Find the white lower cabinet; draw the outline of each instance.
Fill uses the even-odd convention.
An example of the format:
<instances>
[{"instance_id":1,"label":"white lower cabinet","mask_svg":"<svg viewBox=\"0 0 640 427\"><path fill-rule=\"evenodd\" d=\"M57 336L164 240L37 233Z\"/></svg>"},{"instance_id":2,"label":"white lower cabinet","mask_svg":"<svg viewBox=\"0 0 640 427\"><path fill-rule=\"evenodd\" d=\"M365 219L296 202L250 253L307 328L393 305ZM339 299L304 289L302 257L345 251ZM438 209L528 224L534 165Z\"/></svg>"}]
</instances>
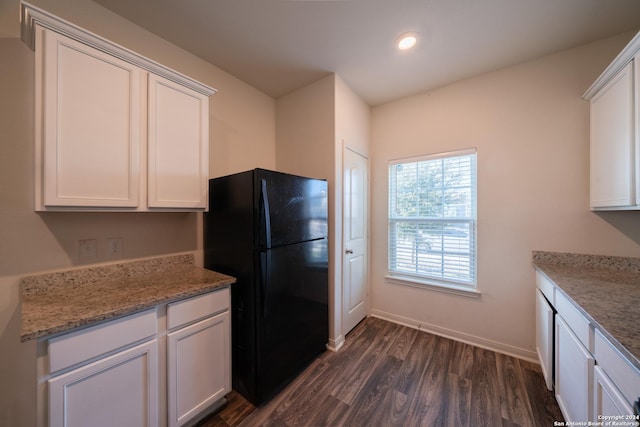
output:
<instances>
[{"instance_id":1,"label":"white lower cabinet","mask_svg":"<svg viewBox=\"0 0 640 427\"><path fill-rule=\"evenodd\" d=\"M632 365L629 361L600 331L596 331L594 342L594 352L597 363L594 373L594 419L598 420L598 416L621 416L626 421L640 421L637 417L633 420L629 418L633 412L633 402L640 397L640 369Z\"/></svg>"},{"instance_id":2,"label":"white lower cabinet","mask_svg":"<svg viewBox=\"0 0 640 427\"><path fill-rule=\"evenodd\" d=\"M559 314L555 318L556 325L555 356L556 363L555 380L556 399L561 410L567 421L572 422L584 422L590 419L592 412L591 408L592 398L594 358Z\"/></svg>"},{"instance_id":3,"label":"white lower cabinet","mask_svg":"<svg viewBox=\"0 0 640 427\"><path fill-rule=\"evenodd\" d=\"M229 312L230 300L229 288L192 298L169 305L167 309L167 325L169 332L167 336L168 407L169 427L180 426L193 419L205 410L220 401L231 389L231 359L230 316Z\"/></svg>"},{"instance_id":4,"label":"white lower cabinet","mask_svg":"<svg viewBox=\"0 0 640 427\"><path fill-rule=\"evenodd\" d=\"M552 376L556 399L566 421L578 425L614 420L627 422L631 425L640 420L640 416L633 415L633 402L640 398L640 369L620 349L620 344L616 346L594 322L590 321L578 305L541 273L537 271L536 282L536 345L543 373L550 388L548 373L554 371ZM553 354L555 364L554 368L550 369L549 354ZM555 319L555 329L550 329L550 323ZM555 331L555 339L550 341L551 332ZM557 314L551 317L555 307ZM605 418L613 416L619 418Z\"/></svg>"},{"instance_id":5,"label":"white lower cabinet","mask_svg":"<svg viewBox=\"0 0 640 427\"><path fill-rule=\"evenodd\" d=\"M553 310L541 290L536 290L536 348L545 382L548 390L552 390L553 386L553 339L554 335L553 328L553 319L554 315Z\"/></svg>"},{"instance_id":6,"label":"white lower cabinet","mask_svg":"<svg viewBox=\"0 0 640 427\"><path fill-rule=\"evenodd\" d=\"M209 406L217 402L231 390L230 365L230 318L228 311L168 334L168 400L169 426L180 426L200 413Z\"/></svg>"},{"instance_id":7,"label":"white lower cabinet","mask_svg":"<svg viewBox=\"0 0 640 427\"><path fill-rule=\"evenodd\" d=\"M38 405L48 407L47 422L42 423L51 427L117 426L150 427L158 425L158 354L156 309L152 309L77 331L51 338L41 343L42 358L39 364L39 383L46 386L45 398Z\"/></svg>"},{"instance_id":8,"label":"white lower cabinet","mask_svg":"<svg viewBox=\"0 0 640 427\"><path fill-rule=\"evenodd\" d=\"M114 426L133 427L158 426L157 399L157 342L155 339L145 343L81 367L48 380L49 392L49 427L110 427Z\"/></svg>"},{"instance_id":9,"label":"white lower cabinet","mask_svg":"<svg viewBox=\"0 0 640 427\"><path fill-rule=\"evenodd\" d=\"M634 413L631 406L622 395L615 385L600 366L595 366L594 373L594 405L593 420L598 420L603 417L614 416L628 416Z\"/></svg>"},{"instance_id":10,"label":"white lower cabinet","mask_svg":"<svg viewBox=\"0 0 640 427\"><path fill-rule=\"evenodd\" d=\"M150 427L179 426L194 421L224 402L223 397L231 391L231 363L230 292L228 287L218 290L76 331L43 340L38 343L38 427ZM162 314L166 306L166 317Z\"/></svg>"}]
</instances>

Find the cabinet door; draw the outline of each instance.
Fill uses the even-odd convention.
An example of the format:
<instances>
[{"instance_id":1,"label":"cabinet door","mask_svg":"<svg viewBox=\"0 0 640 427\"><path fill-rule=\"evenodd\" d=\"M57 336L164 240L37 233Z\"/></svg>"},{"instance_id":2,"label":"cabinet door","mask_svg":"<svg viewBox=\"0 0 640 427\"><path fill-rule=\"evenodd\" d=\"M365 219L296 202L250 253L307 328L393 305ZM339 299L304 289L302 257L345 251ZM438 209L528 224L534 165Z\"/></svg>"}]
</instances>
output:
<instances>
[{"instance_id":1,"label":"cabinet door","mask_svg":"<svg viewBox=\"0 0 640 427\"><path fill-rule=\"evenodd\" d=\"M556 355L555 378L556 399L566 420L573 422L583 422L590 419L592 412L591 408L592 398L592 384L594 359L564 321L560 315L556 315Z\"/></svg>"},{"instance_id":2,"label":"cabinet door","mask_svg":"<svg viewBox=\"0 0 640 427\"><path fill-rule=\"evenodd\" d=\"M594 411L593 416L593 420L597 421L599 416L609 416L616 415L624 417L633 414L633 409L619 391L603 370L599 366L595 366L594 373L594 398L593 405Z\"/></svg>"},{"instance_id":3,"label":"cabinet door","mask_svg":"<svg viewBox=\"0 0 640 427\"><path fill-rule=\"evenodd\" d=\"M540 290L536 290L536 341L537 351L546 385L549 390L552 390L553 384L553 318L554 314L552 309Z\"/></svg>"},{"instance_id":4,"label":"cabinet door","mask_svg":"<svg viewBox=\"0 0 640 427\"><path fill-rule=\"evenodd\" d=\"M594 96L591 101L590 160L590 192L592 208L621 207L627 207L636 204L634 183L635 177L633 95L633 71L634 63L631 62Z\"/></svg>"},{"instance_id":5,"label":"cabinet door","mask_svg":"<svg viewBox=\"0 0 640 427\"><path fill-rule=\"evenodd\" d=\"M148 207L153 208L199 208L203 209L207 207L208 163L208 97L171 81L151 74L149 78L148 137Z\"/></svg>"},{"instance_id":6,"label":"cabinet door","mask_svg":"<svg viewBox=\"0 0 640 427\"><path fill-rule=\"evenodd\" d=\"M49 389L49 427L110 427L114 426L125 427L146 427L157 426L157 341L153 340L53 378L48 381Z\"/></svg>"},{"instance_id":7,"label":"cabinet door","mask_svg":"<svg viewBox=\"0 0 640 427\"><path fill-rule=\"evenodd\" d=\"M168 334L168 388L169 426L179 426L184 424L209 406L224 397L231 389L230 317L228 311Z\"/></svg>"},{"instance_id":8,"label":"cabinet door","mask_svg":"<svg viewBox=\"0 0 640 427\"><path fill-rule=\"evenodd\" d=\"M140 123L141 71L133 65L51 31L44 31L44 44L42 54L41 80L40 107L42 111L42 145L36 150L41 153L42 163L41 190L42 202L37 201L38 208L67 206L74 207L137 207L139 200L140 151L141 146Z\"/></svg>"}]
</instances>

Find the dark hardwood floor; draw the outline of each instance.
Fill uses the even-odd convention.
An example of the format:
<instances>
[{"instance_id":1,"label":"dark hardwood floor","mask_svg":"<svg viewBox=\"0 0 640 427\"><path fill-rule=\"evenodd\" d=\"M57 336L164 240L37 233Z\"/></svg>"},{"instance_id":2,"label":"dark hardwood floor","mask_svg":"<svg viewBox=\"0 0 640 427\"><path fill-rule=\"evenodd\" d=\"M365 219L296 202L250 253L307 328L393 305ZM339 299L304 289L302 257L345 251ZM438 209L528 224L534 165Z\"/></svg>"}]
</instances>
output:
<instances>
[{"instance_id":1,"label":"dark hardwood floor","mask_svg":"<svg viewBox=\"0 0 640 427\"><path fill-rule=\"evenodd\" d=\"M555 421L563 421L563 417L551 392L546 389L539 365L378 319L368 317L349 334L343 348L337 352L325 352L309 365L307 369L272 400L257 409L234 391L228 396L229 402L218 412L199 423L198 427L312 426L553 426Z\"/></svg>"}]
</instances>

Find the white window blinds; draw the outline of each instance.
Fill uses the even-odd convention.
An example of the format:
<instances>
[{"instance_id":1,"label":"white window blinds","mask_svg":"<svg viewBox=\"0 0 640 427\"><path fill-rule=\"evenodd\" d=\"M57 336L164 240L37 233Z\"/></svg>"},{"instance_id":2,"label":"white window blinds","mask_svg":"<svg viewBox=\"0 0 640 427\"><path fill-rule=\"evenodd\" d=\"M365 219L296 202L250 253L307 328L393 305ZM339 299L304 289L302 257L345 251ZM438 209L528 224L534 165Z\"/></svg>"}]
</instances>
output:
<instances>
[{"instance_id":1,"label":"white window blinds","mask_svg":"<svg viewBox=\"0 0 640 427\"><path fill-rule=\"evenodd\" d=\"M389 168L389 276L405 277L434 284L452 284L476 287L476 151L473 149L390 162Z\"/></svg>"}]
</instances>

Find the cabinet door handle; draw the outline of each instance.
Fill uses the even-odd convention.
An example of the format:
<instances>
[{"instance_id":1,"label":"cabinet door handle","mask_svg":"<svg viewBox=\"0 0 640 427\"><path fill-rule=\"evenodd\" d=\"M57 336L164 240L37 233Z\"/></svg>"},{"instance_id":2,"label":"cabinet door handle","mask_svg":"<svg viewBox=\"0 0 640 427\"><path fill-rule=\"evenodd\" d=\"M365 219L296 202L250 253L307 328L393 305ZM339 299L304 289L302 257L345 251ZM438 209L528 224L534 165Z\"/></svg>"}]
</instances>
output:
<instances>
[{"instance_id":1,"label":"cabinet door handle","mask_svg":"<svg viewBox=\"0 0 640 427\"><path fill-rule=\"evenodd\" d=\"M353 254L353 250L349 249L346 249L345 252L345 254Z\"/></svg>"}]
</instances>

